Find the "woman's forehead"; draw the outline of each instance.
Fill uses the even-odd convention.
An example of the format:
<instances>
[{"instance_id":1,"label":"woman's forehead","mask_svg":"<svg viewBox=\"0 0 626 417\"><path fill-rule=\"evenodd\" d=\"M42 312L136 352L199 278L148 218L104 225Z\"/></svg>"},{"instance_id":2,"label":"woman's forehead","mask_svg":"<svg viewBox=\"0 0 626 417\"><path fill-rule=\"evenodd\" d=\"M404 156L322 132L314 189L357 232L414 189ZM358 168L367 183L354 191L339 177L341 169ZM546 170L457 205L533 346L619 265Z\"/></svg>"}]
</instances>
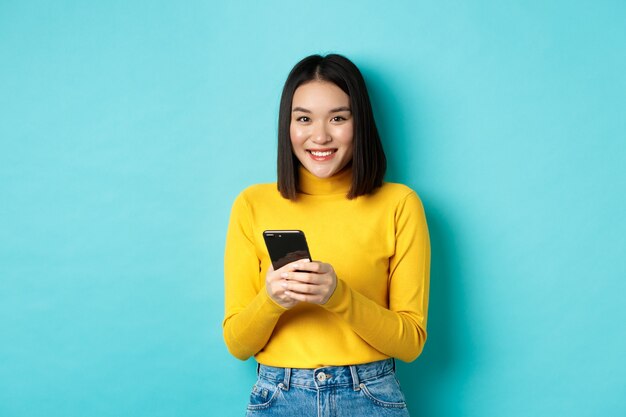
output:
<instances>
[{"instance_id":1,"label":"woman's forehead","mask_svg":"<svg viewBox=\"0 0 626 417\"><path fill-rule=\"evenodd\" d=\"M301 85L295 90L292 102L292 109L299 108L311 111L326 111L342 107L349 107L350 103L350 98L343 90L333 83L325 81L312 81Z\"/></svg>"}]
</instances>

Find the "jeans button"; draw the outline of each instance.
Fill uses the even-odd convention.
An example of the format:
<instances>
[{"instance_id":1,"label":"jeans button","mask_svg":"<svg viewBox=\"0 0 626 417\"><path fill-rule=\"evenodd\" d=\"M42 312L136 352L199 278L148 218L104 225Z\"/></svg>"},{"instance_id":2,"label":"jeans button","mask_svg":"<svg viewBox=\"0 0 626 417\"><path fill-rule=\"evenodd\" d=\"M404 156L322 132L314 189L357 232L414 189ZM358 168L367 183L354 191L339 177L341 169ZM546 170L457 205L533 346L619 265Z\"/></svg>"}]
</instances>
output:
<instances>
[{"instance_id":1,"label":"jeans button","mask_svg":"<svg viewBox=\"0 0 626 417\"><path fill-rule=\"evenodd\" d=\"M326 379L327 378L325 373L321 372L317 374L317 380L320 382L324 382Z\"/></svg>"}]
</instances>

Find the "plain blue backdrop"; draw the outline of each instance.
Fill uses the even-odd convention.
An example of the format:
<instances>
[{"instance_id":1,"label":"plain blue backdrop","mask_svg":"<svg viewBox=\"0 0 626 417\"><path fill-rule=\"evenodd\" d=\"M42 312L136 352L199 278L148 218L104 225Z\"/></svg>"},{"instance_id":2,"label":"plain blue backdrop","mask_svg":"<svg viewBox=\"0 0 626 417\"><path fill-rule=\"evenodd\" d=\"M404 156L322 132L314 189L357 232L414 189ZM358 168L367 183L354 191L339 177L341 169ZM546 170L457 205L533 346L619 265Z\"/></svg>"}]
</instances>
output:
<instances>
[{"instance_id":1,"label":"plain blue backdrop","mask_svg":"<svg viewBox=\"0 0 626 417\"><path fill-rule=\"evenodd\" d=\"M399 363L399 375L414 417L626 416L625 262L626 146L626 3L616 0L584 1L319 1L315 2L35 1L0 1L0 415L4 417L59 416L242 416L255 373L254 361L241 362L229 355L220 335L223 310L223 246L230 206L236 194L248 184L275 181L276 123L280 90L290 68L309 53L341 52L355 61L366 77L390 165L387 179L411 185L424 201L432 239L432 277L429 340L421 357L411 364Z\"/></svg>"}]
</instances>

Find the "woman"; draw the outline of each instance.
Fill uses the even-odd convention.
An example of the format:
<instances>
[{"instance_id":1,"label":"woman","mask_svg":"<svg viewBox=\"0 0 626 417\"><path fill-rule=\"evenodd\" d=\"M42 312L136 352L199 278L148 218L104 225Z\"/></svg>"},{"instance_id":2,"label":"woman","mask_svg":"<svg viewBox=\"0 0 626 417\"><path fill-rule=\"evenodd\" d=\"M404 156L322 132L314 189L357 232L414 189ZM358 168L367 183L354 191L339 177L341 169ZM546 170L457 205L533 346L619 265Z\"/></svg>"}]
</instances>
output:
<instances>
[{"instance_id":1,"label":"woman","mask_svg":"<svg viewBox=\"0 0 626 417\"><path fill-rule=\"evenodd\" d=\"M403 184L383 183L386 160L375 124L370 102L362 75L352 62L340 55L313 55L302 60L291 71L284 86L279 112L278 183L250 186L236 198L232 209L225 250L225 302L224 337L230 353L243 361L253 355L259 364L259 377L253 389L248 407L248 416L408 416L406 404L395 375L393 358L411 362L421 353L426 337L430 255L429 237L422 205L416 194ZM314 261L299 260L274 271L262 237L266 229L300 229L305 233Z\"/></svg>"}]
</instances>

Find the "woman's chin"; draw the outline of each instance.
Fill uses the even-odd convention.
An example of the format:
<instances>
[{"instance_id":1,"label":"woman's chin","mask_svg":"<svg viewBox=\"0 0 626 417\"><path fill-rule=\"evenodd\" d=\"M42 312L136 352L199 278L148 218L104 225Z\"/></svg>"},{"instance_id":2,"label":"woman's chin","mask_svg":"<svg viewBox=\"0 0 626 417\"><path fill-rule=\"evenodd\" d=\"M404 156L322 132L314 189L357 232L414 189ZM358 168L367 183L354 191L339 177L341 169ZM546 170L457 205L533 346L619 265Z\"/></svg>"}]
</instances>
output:
<instances>
[{"instance_id":1,"label":"woman's chin","mask_svg":"<svg viewBox=\"0 0 626 417\"><path fill-rule=\"evenodd\" d=\"M307 167L305 166L309 172L315 176L321 179L332 177L334 175L338 172L334 167L322 166L313 166Z\"/></svg>"}]
</instances>

